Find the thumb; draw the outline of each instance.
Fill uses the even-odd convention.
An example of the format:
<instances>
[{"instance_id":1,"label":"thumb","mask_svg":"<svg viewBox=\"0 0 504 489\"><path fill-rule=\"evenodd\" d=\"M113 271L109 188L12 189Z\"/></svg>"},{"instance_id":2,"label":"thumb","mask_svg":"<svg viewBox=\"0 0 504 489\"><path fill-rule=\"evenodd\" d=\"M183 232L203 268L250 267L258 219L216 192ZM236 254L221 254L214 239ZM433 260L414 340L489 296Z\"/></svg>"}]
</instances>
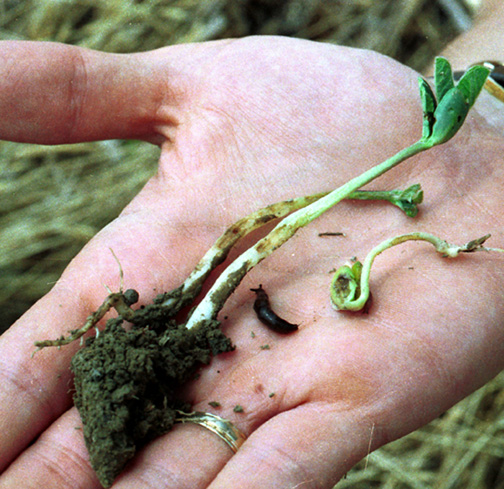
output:
<instances>
[{"instance_id":1,"label":"thumb","mask_svg":"<svg viewBox=\"0 0 504 489\"><path fill-rule=\"evenodd\" d=\"M140 139L160 143L167 138L177 119L177 111L187 90L178 74L177 59L181 58L171 53L177 51L177 47L164 48L162 61L151 53L125 54L104 53L78 47L49 42L0 41L0 139L45 144L57 144L108 139Z\"/></svg>"}]
</instances>

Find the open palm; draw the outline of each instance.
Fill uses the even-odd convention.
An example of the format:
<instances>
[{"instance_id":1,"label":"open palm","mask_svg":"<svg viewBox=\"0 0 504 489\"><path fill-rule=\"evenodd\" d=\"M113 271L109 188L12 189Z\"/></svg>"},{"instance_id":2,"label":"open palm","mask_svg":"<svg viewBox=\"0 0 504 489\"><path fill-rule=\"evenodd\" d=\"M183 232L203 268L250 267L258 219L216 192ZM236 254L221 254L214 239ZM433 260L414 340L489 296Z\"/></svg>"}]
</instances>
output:
<instances>
[{"instance_id":1,"label":"open palm","mask_svg":"<svg viewBox=\"0 0 504 489\"><path fill-rule=\"evenodd\" d=\"M108 295L102 284L119 288L118 268L109 248L118 256L125 274L125 287L140 291L140 303L149 303L156 294L177 287L227 226L245 215L272 202L333 189L416 140L422 132L416 73L376 53L290 39L266 37L171 47L143 54L111 55L45 43L1 43L0 138L49 144L111 138L141 138L162 146L158 172L118 218L98 234L71 263L56 286L0 338L0 487L99 488L99 484L89 465L77 411L72 407L69 362L78 345L43 351L30 360L34 341L58 336L80 326ZM418 428L490 379L503 367L502 300L502 257L480 253L447 262L426 245L406 244L379 257L372 278L374 301L369 315L337 313L329 304L330 271L354 256L361 257L382 239L421 229L460 244L491 231L496 243L504 237L499 201L504 173L496 158L502 143L475 113L453 141L409 161L377 180L372 188L389 189L421 183L427 195L422 213L413 221L387 204L344 202L304 229L248 275L222 310L222 327L238 349L216 358L182 394L199 411L213 411L232 422L249 437L235 456L219 438L198 426L180 425L142 449L113 487L200 488L330 487L367 452ZM264 328L254 315L251 287L265 286L279 314L300 325L298 332L282 337ZM319 238L322 231L343 231L346 237ZM237 246L242 251L259 235L255 233ZM235 405L243 406L243 413L232 412ZM208 406L218 400L220 409Z\"/></svg>"}]
</instances>

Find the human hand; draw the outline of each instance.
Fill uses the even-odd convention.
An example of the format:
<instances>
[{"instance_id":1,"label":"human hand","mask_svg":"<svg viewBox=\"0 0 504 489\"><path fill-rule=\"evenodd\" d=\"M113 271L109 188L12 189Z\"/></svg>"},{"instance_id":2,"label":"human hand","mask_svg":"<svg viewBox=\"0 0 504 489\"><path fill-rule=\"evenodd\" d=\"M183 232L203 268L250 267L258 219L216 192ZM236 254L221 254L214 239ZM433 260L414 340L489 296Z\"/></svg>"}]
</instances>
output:
<instances>
[{"instance_id":1,"label":"human hand","mask_svg":"<svg viewBox=\"0 0 504 489\"><path fill-rule=\"evenodd\" d=\"M75 142L100 138L142 138L162 145L158 173L117 219L98 234L71 263L56 286L0 338L0 467L0 487L100 487L89 465L77 413L71 402L69 362L78 345L43 351L30 360L34 341L58 336L80 326L107 294L102 285L118 288L118 268L108 248L118 256L125 273L125 287L139 290L142 303L149 303L156 294L178 286L227 225L254 210L275 201L332 189L415 141L421 134L421 113L415 73L375 53L289 39L255 38L173 47L142 54L112 56L53 44L3 43L0 101L0 138L41 143ZM421 228L460 244L489 231L502 240L499 198L503 175L497 159L501 143L477 116L471 117L451 143L418 156L378 179L373 188L395 188L421 182L427 199L417 220L409 220L394 208L374 203L344 202L307 227L247 276L222 310L223 329L237 346L237 351L216 358L182 394L197 410L211 411L208 401L220 401L216 413L230 420L249 437L234 457L219 438L197 426L180 425L142 449L113 487L282 487L330 487L367 452L421 426L495 375L502 367L501 288L504 277L498 266L502 257L482 254L445 262L425 246L408 245L380 256L373 276L374 304L368 317L334 312L329 301L330 270L353 255L362 256L384 238ZM299 331L284 338L264 329L253 314L250 288L262 283L285 318L300 325ZM346 238L318 238L319 231L345 231ZM237 403L245 408L243 413L232 412Z\"/></svg>"}]
</instances>

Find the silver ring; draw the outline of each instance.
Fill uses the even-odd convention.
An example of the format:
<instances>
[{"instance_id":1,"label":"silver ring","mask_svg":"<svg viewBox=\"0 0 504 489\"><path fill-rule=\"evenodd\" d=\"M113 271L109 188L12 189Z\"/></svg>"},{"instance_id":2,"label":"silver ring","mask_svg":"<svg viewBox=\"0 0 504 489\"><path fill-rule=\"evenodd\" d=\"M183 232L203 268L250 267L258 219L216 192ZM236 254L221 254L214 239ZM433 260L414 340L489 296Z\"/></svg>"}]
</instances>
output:
<instances>
[{"instance_id":1,"label":"silver ring","mask_svg":"<svg viewBox=\"0 0 504 489\"><path fill-rule=\"evenodd\" d=\"M211 413L199 412L185 413L181 411L177 411L177 416L174 422L181 423L192 423L200 425L218 435L231 449L235 454L246 439L246 436L229 421Z\"/></svg>"}]
</instances>

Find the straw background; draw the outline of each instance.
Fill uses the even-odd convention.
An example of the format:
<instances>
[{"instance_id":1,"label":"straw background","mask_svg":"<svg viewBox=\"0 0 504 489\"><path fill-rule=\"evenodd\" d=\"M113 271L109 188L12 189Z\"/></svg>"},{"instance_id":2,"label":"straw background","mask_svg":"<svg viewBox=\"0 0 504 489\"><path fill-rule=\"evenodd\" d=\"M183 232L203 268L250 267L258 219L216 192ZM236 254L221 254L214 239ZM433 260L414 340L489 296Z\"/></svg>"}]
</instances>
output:
<instances>
[{"instance_id":1,"label":"straw background","mask_svg":"<svg viewBox=\"0 0 504 489\"><path fill-rule=\"evenodd\" d=\"M455 36L470 27L478 1L458 0L179 0L1 0L0 5L0 39L57 41L112 52L144 51L171 44L260 34L280 34L373 49L389 55L420 71L430 64L434 56ZM4 330L53 285L68 262L97 231L114 219L155 171L159 149L148 144L134 141L105 141L92 143L49 147L0 141L0 305L1 309L0 332ZM378 488L395 489L504 488L504 418L501 414L504 401L504 379L502 375L425 427L373 453L350 472L337 488Z\"/></svg>"}]
</instances>

